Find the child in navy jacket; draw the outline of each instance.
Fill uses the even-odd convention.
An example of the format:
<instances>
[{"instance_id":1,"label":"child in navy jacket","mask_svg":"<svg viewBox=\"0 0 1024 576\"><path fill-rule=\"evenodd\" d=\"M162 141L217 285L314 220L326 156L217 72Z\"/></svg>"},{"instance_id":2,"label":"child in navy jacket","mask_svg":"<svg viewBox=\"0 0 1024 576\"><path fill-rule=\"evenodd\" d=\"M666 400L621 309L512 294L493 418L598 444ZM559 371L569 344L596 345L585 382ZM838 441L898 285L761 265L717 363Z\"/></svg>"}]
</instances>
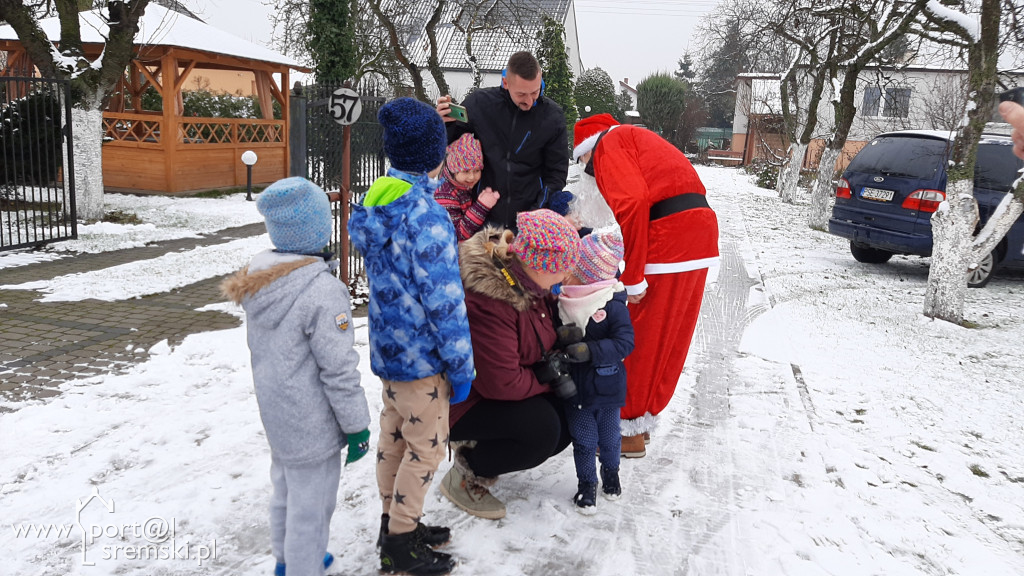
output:
<instances>
[{"instance_id":1,"label":"child in navy jacket","mask_svg":"<svg viewBox=\"0 0 1024 576\"><path fill-rule=\"evenodd\" d=\"M633 351L634 334L626 304L626 292L616 277L623 252L623 241L619 232L594 232L581 240L579 262L563 284L558 304L560 318L563 324L573 323L584 328L583 340L589 352L589 361L569 365L570 374L577 386L577 395L569 401L567 419L573 440L575 465L578 479L578 491L573 499L579 513L590 514L596 511L597 474L595 468L595 453L600 446L601 477L603 493L609 499L615 500L622 494L618 476L621 443L619 410L625 403L626 377L623 359Z\"/></svg>"}]
</instances>

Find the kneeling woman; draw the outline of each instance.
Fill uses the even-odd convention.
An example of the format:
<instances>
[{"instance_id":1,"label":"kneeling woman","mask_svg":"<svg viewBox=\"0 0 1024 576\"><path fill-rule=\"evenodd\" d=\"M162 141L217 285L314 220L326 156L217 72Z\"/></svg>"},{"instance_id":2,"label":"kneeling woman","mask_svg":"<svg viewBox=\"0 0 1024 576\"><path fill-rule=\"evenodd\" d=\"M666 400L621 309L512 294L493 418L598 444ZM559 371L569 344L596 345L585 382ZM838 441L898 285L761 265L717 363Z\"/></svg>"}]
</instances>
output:
<instances>
[{"instance_id":1,"label":"kneeling woman","mask_svg":"<svg viewBox=\"0 0 1024 576\"><path fill-rule=\"evenodd\" d=\"M574 227L557 213L545 209L518 214L519 235L487 227L460 245L460 264L477 374L467 400L450 408L450 437L456 461L441 483L440 491L459 507L475 516L494 519L505 517L505 505L488 492L501 474L534 468L570 444L563 406L549 385L539 382L533 367L544 359L546 352L556 347L555 300L549 289L562 281L577 261L579 237Z\"/></svg>"}]
</instances>

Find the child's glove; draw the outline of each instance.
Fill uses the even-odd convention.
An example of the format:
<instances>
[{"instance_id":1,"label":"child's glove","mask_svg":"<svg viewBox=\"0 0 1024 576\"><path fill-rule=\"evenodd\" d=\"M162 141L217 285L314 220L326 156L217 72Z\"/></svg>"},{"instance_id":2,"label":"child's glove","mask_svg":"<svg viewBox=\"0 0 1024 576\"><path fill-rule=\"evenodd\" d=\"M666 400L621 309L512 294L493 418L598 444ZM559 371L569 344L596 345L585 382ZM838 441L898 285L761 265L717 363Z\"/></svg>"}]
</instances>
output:
<instances>
[{"instance_id":1,"label":"child's glove","mask_svg":"<svg viewBox=\"0 0 1024 576\"><path fill-rule=\"evenodd\" d=\"M578 342L564 347L564 353L568 362L573 363L583 363L591 360L591 354L587 343L583 342Z\"/></svg>"},{"instance_id":2,"label":"child's glove","mask_svg":"<svg viewBox=\"0 0 1024 576\"><path fill-rule=\"evenodd\" d=\"M574 199L574 195L570 191L564 190L552 192L547 203L547 208L565 217L569 212L569 202Z\"/></svg>"},{"instance_id":3,"label":"child's glove","mask_svg":"<svg viewBox=\"0 0 1024 576\"><path fill-rule=\"evenodd\" d=\"M451 389L450 404L454 405L459 403L465 401L469 394L471 389L471 381L459 384L451 382Z\"/></svg>"},{"instance_id":4,"label":"child's glove","mask_svg":"<svg viewBox=\"0 0 1024 576\"><path fill-rule=\"evenodd\" d=\"M563 349L570 344L579 343L583 338L584 334L582 328L573 323L569 323L555 328L557 338L554 347L556 349Z\"/></svg>"},{"instance_id":5,"label":"child's glove","mask_svg":"<svg viewBox=\"0 0 1024 576\"><path fill-rule=\"evenodd\" d=\"M360 459L368 453L369 449L370 432L367 428L359 432L347 435L348 448L345 465L350 464Z\"/></svg>"}]
</instances>

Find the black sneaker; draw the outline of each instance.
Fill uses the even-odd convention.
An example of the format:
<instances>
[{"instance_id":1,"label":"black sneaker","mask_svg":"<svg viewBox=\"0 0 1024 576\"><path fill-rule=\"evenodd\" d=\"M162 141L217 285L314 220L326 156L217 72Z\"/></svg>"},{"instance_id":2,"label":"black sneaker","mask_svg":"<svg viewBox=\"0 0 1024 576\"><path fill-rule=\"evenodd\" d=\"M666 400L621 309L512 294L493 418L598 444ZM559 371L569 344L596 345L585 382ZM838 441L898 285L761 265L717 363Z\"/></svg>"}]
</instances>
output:
<instances>
[{"instance_id":1,"label":"black sneaker","mask_svg":"<svg viewBox=\"0 0 1024 576\"><path fill-rule=\"evenodd\" d=\"M414 531L409 533L383 536L380 554L381 572L391 574L401 573L416 576L431 576L449 574L454 567L454 563L450 556L446 554L435 552L425 544L417 539Z\"/></svg>"},{"instance_id":2,"label":"black sneaker","mask_svg":"<svg viewBox=\"0 0 1024 576\"><path fill-rule=\"evenodd\" d=\"M419 523L413 532L420 541L431 547L438 547L448 543L450 540L450 528L441 526L430 526ZM383 536L388 535L388 524L390 519L388 514L382 514L381 523L378 539L376 543L377 548L380 548Z\"/></svg>"},{"instance_id":3,"label":"black sneaker","mask_svg":"<svg viewBox=\"0 0 1024 576\"><path fill-rule=\"evenodd\" d=\"M618 474L619 470L617 468L611 469L601 466L600 471L602 482L602 491L605 497L610 500L617 500L621 495L621 487Z\"/></svg>"},{"instance_id":4,"label":"black sneaker","mask_svg":"<svg viewBox=\"0 0 1024 576\"><path fill-rule=\"evenodd\" d=\"M578 491L572 500L576 506L577 512L588 515L596 513L596 497L597 483L581 482L578 485Z\"/></svg>"}]
</instances>

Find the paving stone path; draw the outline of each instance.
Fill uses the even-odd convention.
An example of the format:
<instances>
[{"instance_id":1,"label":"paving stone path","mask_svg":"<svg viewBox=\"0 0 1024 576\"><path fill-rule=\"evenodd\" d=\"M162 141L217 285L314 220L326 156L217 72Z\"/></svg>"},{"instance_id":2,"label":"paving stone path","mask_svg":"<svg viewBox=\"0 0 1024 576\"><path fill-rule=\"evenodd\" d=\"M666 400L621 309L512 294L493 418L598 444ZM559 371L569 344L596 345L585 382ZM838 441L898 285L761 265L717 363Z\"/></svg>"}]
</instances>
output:
<instances>
[{"instance_id":1,"label":"paving stone path","mask_svg":"<svg viewBox=\"0 0 1024 576\"><path fill-rule=\"evenodd\" d=\"M0 290L0 321L0 403L0 411L13 409L19 401L56 395L62 382L102 373L117 372L146 359L151 346L166 339L173 347L190 334L235 327L241 324L237 318L226 313L195 310L209 304L223 302L218 286L223 277L216 277L167 292L129 300L111 302L92 299L70 302L39 302L40 293L30 290ZM134 261L155 258L169 252L182 251L265 233L264 224L258 223L223 230L203 237L165 241L144 247L92 254L84 254L17 267L0 269L0 285L11 285L50 279L59 276L98 270Z\"/></svg>"}]
</instances>

